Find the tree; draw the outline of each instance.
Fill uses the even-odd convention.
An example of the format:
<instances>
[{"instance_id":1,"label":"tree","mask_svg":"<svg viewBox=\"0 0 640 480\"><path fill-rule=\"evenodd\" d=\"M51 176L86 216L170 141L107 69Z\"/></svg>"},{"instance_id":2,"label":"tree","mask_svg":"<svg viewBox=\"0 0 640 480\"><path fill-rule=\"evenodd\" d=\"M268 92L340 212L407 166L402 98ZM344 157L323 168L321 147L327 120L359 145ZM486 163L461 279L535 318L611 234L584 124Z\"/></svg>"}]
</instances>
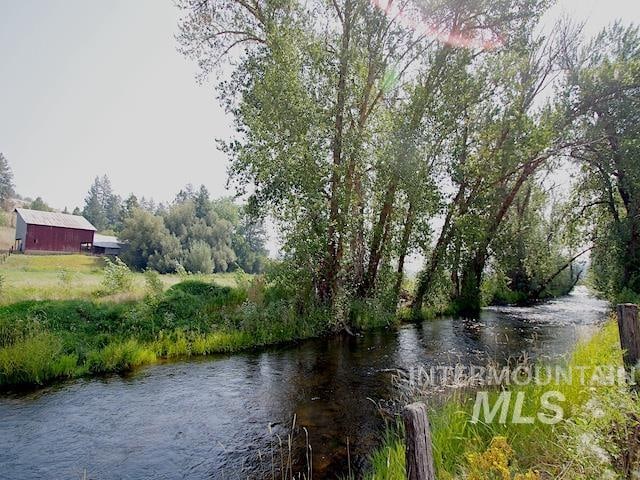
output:
<instances>
[{"instance_id":1,"label":"tree","mask_svg":"<svg viewBox=\"0 0 640 480\"><path fill-rule=\"evenodd\" d=\"M113 192L109 178L105 175L102 177L96 177L87 194L83 214L96 228L99 231L110 229L118 231L121 226L121 199Z\"/></svg>"},{"instance_id":2,"label":"tree","mask_svg":"<svg viewBox=\"0 0 640 480\"><path fill-rule=\"evenodd\" d=\"M624 291L640 294L640 161L640 63L640 31L637 26L624 27L618 22L604 31L582 49L567 51L566 61L569 72L565 95L567 109L577 118L574 124L576 137L582 141L582 145L572 150L572 156L581 169L580 181L576 188L580 199L576 204L579 213L590 216L592 235L597 238L593 255L593 263L597 286L612 297Z\"/></svg>"},{"instance_id":3,"label":"tree","mask_svg":"<svg viewBox=\"0 0 640 480\"><path fill-rule=\"evenodd\" d=\"M53 211L53 209L41 198L43 197L38 197L29 205L29 209L42 211L49 212Z\"/></svg>"},{"instance_id":4,"label":"tree","mask_svg":"<svg viewBox=\"0 0 640 480\"><path fill-rule=\"evenodd\" d=\"M4 208L7 208L9 200L13 197L15 193L13 181L13 173L5 156L0 151L0 202Z\"/></svg>"},{"instance_id":5,"label":"tree","mask_svg":"<svg viewBox=\"0 0 640 480\"><path fill-rule=\"evenodd\" d=\"M132 193L127 198L122 206L120 213L120 223L124 224L124 221L131 216L136 209L141 208L140 202L139 202L137 197Z\"/></svg>"},{"instance_id":6,"label":"tree","mask_svg":"<svg viewBox=\"0 0 640 480\"><path fill-rule=\"evenodd\" d=\"M251 215L246 208L241 210L240 215L240 219L236 227L232 242L232 248L237 258L236 261L239 267L247 273L263 273L268 260L268 253L266 247L266 235L263 222Z\"/></svg>"},{"instance_id":7,"label":"tree","mask_svg":"<svg viewBox=\"0 0 640 480\"><path fill-rule=\"evenodd\" d=\"M545 2L529 0L510 2L475 1L471 2L444 1L431 10L411 1L401 1L391 14L364 0L342 0L335 2L291 2L284 4L222 0L207 2L184 0L180 4L185 13L179 37L183 53L196 60L206 73L220 67L230 50L238 50L232 76L219 86L227 110L234 115L238 137L222 145L232 159L231 176L240 192L250 194L250 203L275 219L283 234L285 261L300 280L295 293L306 298L301 303L332 308L337 328L348 322L349 302L395 296L403 279L404 260L411 248L424 244L437 195L430 194L448 141L462 121L464 108L455 103L455 83L464 72L476 69L478 60L503 38L508 45L522 30L528 30ZM410 26L418 19L442 29L437 36ZM402 22L399 18L411 17L413 22Z\"/></svg>"},{"instance_id":8,"label":"tree","mask_svg":"<svg viewBox=\"0 0 640 480\"><path fill-rule=\"evenodd\" d=\"M151 268L162 273L174 272L180 260L181 252L179 242L166 228L162 217L156 216L142 209L136 209L125 221L119 238L127 244L122 257L129 266L138 270L143 270Z\"/></svg>"},{"instance_id":9,"label":"tree","mask_svg":"<svg viewBox=\"0 0 640 480\"><path fill-rule=\"evenodd\" d=\"M186 256L184 264L185 268L188 272L195 273L209 274L213 272L214 264L212 256L212 249L207 243L201 240L195 240L190 246Z\"/></svg>"}]
</instances>

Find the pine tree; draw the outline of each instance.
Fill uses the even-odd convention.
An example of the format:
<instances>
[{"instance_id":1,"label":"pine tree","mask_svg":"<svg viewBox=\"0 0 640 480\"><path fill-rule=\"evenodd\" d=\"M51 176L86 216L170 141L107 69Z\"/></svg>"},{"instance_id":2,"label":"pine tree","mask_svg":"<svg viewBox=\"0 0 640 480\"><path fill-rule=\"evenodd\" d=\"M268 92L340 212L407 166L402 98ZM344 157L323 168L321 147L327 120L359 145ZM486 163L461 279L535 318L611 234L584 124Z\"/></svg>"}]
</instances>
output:
<instances>
[{"instance_id":1,"label":"pine tree","mask_svg":"<svg viewBox=\"0 0 640 480\"><path fill-rule=\"evenodd\" d=\"M109 229L119 230L122 224L121 213L122 207L120 197L113 193L111 182L105 174L103 177L96 177L85 199L85 205L83 214L99 231Z\"/></svg>"},{"instance_id":2,"label":"pine tree","mask_svg":"<svg viewBox=\"0 0 640 480\"><path fill-rule=\"evenodd\" d=\"M93 224L98 231L106 229L107 225L107 219L102 200L102 188L100 178L96 177L88 192L87 196L85 199L85 205L83 211L83 216Z\"/></svg>"},{"instance_id":3,"label":"pine tree","mask_svg":"<svg viewBox=\"0 0 640 480\"><path fill-rule=\"evenodd\" d=\"M14 194L13 174L7 160L0 151L0 202L5 208Z\"/></svg>"},{"instance_id":4,"label":"pine tree","mask_svg":"<svg viewBox=\"0 0 640 480\"><path fill-rule=\"evenodd\" d=\"M197 194L195 195L194 200L196 215L196 217L202 219L206 218L212 209L212 207L210 199L210 195L207 189L204 185L201 185L199 190Z\"/></svg>"}]
</instances>

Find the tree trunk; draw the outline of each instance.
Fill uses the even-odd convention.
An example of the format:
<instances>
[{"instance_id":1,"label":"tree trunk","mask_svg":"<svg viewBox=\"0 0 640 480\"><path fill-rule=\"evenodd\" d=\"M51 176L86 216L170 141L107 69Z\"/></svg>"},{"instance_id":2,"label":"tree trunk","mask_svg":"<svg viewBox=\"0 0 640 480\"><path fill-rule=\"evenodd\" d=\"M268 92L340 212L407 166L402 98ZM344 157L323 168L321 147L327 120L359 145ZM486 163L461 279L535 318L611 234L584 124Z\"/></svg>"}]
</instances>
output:
<instances>
[{"instance_id":1,"label":"tree trunk","mask_svg":"<svg viewBox=\"0 0 640 480\"><path fill-rule=\"evenodd\" d=\"M400 246L399 258L398 261L396 281L394 287L394 300L396 305L397 305L404 276L404 266L406 257L408 250L410 238L413 230L414 220L414 205L410 202L404 224L403 233Z\"/></svg>"},{"instance_id":2,"label":"tree trunk","mask_svg":"<svg viewBox=\"0 0 640 480\"><path fill-rule=\"evenodd\" d=\"M453 228L452 223L455 211L458 207L464 197L465 186L461 185L453 201L448 210L440 235L427 264L423 270L419 275L413 302L412 307L413 316L418 319L425 298L435 278L437 272L440 267L441 262L444 251L452 235Z\"/></svg>"},{"instance_id":3,"label":"tree trunk","mask_svg":"<svg viewBox=\"0 0 640 480\"><path fill-rule=\"evenodd\" d=\"M627 368L635 367L640 359L640 322L638 316L638 306L633 304L622 304L617 306L618 322L621 346L624 352L624 363Z\"/></svg>"},{"instance_id":4,"label":"tree trunk","mask_svg":"<svg viewBox=\"0 0 640 480\"><path fill-rule=\"evenodd\" d=\"M349 60L349 54L353 8L353 0L346 0L342 22L343 28L340 55L340 63L338 75L337 96L335 110L334 136L332 144L332 170L330 182L331 191L330 198L327 237L327 257L323 271L323 277L320 283L320 299L330 304L336 292L339 264L338 253L341 249L341 237L338 231L339 220L339 202L341 186L341 176L340 171L342 160L344 125L344 118Z\"/></svg>"},{"instance_id":5,"label":"tree trunk","mask_svg":"<svg viewBox=\"0 0 640 480\"><path fill-rule=\"evenodd\" d=\"M461 283L460 294L453 300L455 308L458 314L464 317L474 318L477 317L481 309L481 283L486 261L486 256L478 254L473 260L466 265L462 273L462 278Z\"/></svg>"},{"instance_id":6,"label":"tree trunk","mask_svg":"<svg viewBox=\"0 0 640 480\"><path fill-rule=\"evenodd\" d=\"M460 296L453 298L453 303L461 315L473 317L479 314L481 307L481 285L489 248L502 223L523 185L537 170L548 157L548 155L538 157L530 161L523 167L521 172L483 234L484 238L478 247L472 259L463 271Z\"/></svg>"},{"instance_id":7,"label":"tree trunk","mask_svg":"<svg viewBox=\"0 0 640 480\"><path fill-rule=\"evenodd\" d=\"M539 299L542 294L546 289L563 271L572 266L575 261L580 257L593 249L593 245L574 256L563 265L552 275L541 283L541 285L530 295L530 299L534 300ZM571 276L573 282L573 273ZM578 278L579 281L579 275Z\"/></svg>"},{"instance_id":8,"label":"tree trunk","mask_svg":"<svg viewBox=\"0 0 640 480\"><path fill-rule=\"evenodd\" d=\"M389 183L378 219L374 228L370 250L368 266L360 290L360 296L364 298L368 297L375 285L380 261L381 260L384 247L384 240L388 233L388 224L393 208L397 186L397 179L393 178Z\"/></svg>"}]
</instances>

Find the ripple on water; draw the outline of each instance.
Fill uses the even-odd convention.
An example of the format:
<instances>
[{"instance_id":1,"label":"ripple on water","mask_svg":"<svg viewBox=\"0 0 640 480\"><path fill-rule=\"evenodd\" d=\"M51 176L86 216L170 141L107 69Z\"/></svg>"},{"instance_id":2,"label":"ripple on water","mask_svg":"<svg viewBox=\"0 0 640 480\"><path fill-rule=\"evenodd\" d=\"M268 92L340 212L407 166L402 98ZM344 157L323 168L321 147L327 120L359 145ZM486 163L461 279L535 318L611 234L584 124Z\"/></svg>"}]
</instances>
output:
<instances>
[{"instance_id":1,"label":"ripple on water","mask_svg":"<svg viewBox=\"0 0 640 480\"><path fill-rule=\"evenodd\" d=\"M341 337L313 340L292 346L251 353L151 366L126 377L116 376L65 383L43 389L0 397L0 477L14 480L40 478L81 478L85 468L92 479L133 479L270 478L270 453L280 435L285 445L294 414L298 426L308 428L316 478L330 477L346 468L346 440L348 437L353 469L363 468L368 453L378 440L381 422L374 402L394 396L390 371L420 366L478 362L526 353L532 357L556 357L569 351L580 336L594 330L606 317L609 305L588 295L585 289L579 288L570 296L529 307L496 307L485 310L478 320L439 319L419 325L405 325L398 329L376 331L360 337ZM305 441L294 444L295 462L305 466ZM304 431L298 428L296 435L304 439Z\"/></svg>"}]
</instances>

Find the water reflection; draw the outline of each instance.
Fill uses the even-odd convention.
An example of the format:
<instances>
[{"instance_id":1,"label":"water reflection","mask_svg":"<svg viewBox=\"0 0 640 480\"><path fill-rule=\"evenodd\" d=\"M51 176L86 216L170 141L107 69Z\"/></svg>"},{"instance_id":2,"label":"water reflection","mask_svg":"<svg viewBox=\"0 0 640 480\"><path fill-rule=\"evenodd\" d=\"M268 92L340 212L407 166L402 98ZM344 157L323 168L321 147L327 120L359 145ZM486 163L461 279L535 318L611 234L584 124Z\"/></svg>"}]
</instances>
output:
<instances>
[{"instance_id":1,"label":"water reflection","mask_svg":"<svg viewBox=\"0 0 640 480\"><path fill-rule=\"evenodd\" d=\"M126 378L118 377L77 381L25 394L13 394L0 399L0 477L15 479L52 478L81 478L84 470L94 479L134 478L138 479L269 478L274 433L281 436L285 444L289 425L296 414L298 426L307 427L312 445L314 478L333 478L346 467L346 443L349 438L353 469L363 469L367 455L378 440L382 422L373 402L394 397L389 369L498 360L524 353L537 358L555 358L568 352L580 336L587 335L607 316L607 305L579 289L573 295L547 303L525 308L504 307L487 309L478 320L442 319L389 331L378 331L356 338L347 336L306 342L299 345L262 352L153 366ZM294 449L297 465L306 465L304 442Z\"/></svg>"}]
</instances>

